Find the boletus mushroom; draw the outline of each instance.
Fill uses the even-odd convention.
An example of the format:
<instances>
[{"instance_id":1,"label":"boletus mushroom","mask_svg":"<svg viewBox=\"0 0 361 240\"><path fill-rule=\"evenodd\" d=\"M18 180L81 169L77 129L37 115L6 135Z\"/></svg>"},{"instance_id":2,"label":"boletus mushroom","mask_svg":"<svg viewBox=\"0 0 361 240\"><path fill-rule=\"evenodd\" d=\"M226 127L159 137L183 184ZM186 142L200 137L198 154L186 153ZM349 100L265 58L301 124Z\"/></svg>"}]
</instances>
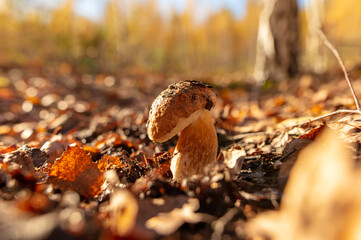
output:
<instances>
[{"instance_id":1,"label":"boletus mushroom","mask_svg":"<svg viewBox=\"0 0 361 240\"><path fill-rule=\"evenodd\" d=\"M158 96L154 101L151 107L147 124L147 132L150 139L155 142L163 142L180 133L179 137L170 166L174 179L178 179L184 177L202 173L204 167L210 163L216 161L218 142L210 111L216 100L216 95L211 86L197 81L184 81L171 85Z\"/></svg>"}]
</instances>

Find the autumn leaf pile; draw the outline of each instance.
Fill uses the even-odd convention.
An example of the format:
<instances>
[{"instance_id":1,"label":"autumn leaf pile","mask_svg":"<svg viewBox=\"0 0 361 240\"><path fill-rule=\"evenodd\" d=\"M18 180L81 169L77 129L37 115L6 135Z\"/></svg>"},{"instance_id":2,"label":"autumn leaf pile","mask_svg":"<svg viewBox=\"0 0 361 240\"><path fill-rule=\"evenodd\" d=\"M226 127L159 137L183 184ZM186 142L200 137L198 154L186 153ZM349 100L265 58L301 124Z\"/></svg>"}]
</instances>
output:
<instances>
[{"instance_id":1,"label":"autumn leaf pile","mask_svg":"<svg viewBox=\"0 0 361 240\"><path fill-rule=\"evenodd\" d=\"M213 112L219 143L218 161L205 168L204 174L177 181L173 180L169 167L177 137L161 144L152 143L147 137L145 126L148 110L152 101L169 83L182 80L153 74L81 75L71 70L70 66L64 64L56 68L3 69L0 75L0 212L0 231L1 239L114 239L119 238L142 239L184 239L193 238L212 239L258 237L285 239L292 235L322 239L326 236L343 236L345 240L359 235L360 217L352 211L360 211L359 171L360 125L358 116L341 116L337 119L328 119L326 125L319 122L296 125L305 119L342 108L353 108L354 104L340 73L324 76L305 75L294 81L283 83L259 94L260 98L256 101L251 82L245 81L243 85L235 88L224 84L218 79L208 79L217 93L217 103ZM361 91L361 81L354 72L356 93ZM336 204L347 212L344 219L332 206ZM321 169L329 169L341 181L335 181ZM324 229L331 221L335 226L331 234ZM307 220L307 227L298 222L300 214ZM310 236L298 234L306 229L310 230ZM326 196L323 203L316 202ZM342 219L348 223L341 225ZM329 148L336 152L328 153Z\"/></svg>"}]
</instances>

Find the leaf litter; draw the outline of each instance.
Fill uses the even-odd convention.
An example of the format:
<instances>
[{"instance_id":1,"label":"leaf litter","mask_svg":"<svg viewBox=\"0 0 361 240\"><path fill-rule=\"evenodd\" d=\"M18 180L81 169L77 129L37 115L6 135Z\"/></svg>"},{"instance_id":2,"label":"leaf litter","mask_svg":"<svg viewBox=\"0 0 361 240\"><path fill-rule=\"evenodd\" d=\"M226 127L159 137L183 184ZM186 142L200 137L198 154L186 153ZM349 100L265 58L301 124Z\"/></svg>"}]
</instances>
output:
<instances>
[{"instance_id":1,"label":"leaf litter","mask_svg":"<svg viewBox=\"0 0 361 240\"><path fill-rule=\"evenodd\" d=\"M0 220L0 233L3 239L62 239L66 238L99 239L129 238L134 239L184 239L200 237L206 239L269 237L286 240L290 236L318 239L324 239L330 236L341 236L348 240L359 235L359 193L360 131L359 118L355 115L348 115L328 122L326 126L316 122L295 126L307 116L315 116L343 108L353 108L352 98L348 96L347 86L341 79L341 74L329 76L302 75L299 80L283 83L277 88L263 94L258 102L252 100L247 90L251 85L231 90L215 85L218 93L217 103L213 112L219 143L219 150L217 162L205 168L205 173L178 181L171 180L170 163L177 137L160 144L151 143L146 134L147 112L152 101L170 82L183 79L167 79L162 76L152 76L153 85L142 83L143 75L111 76L116 80L112 88L95 83L96 76L84 76L68 73L48 73L41 70L13 69L3 74L11 81L1 90L0 120L0 211L9 221ZM22 78L11 79L15 70ZM354 82L356 89L361 86L360 78ZM127 89L122 88L123 81L127 81ZM330 128L340 134L330 133ZM129 79L135 80L132 86ZM33 92L29 98L29 89ZM326 231L332 225L332 230Z\"/></svg>"}]
</instances>

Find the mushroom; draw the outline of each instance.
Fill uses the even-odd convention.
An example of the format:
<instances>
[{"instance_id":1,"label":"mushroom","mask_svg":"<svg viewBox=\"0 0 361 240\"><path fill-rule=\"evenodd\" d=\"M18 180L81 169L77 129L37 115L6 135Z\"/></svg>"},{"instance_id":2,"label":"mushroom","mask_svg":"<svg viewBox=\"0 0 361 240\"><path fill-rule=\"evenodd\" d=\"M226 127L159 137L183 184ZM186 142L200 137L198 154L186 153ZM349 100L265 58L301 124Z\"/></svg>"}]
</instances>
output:
<instances>
[{"instance_id":1,"label":"mushroom","mask_svg":"<svg viewBox=\"0 0 361 240\"><path fill-rule=\"evenodd\" d=\"M170 167L173 174L173 178L176 179L197 174L202 173L204 167L216 160L218 144L217 137L210 112L210 110L215 103L216 95L210 86L197 81L184 81L171 85L158 96L154 101L151 107L147 124L147 132L150 139L155 142L163 142L180 133L178 141L172 158Z\"/></svg>"}]
</instances>

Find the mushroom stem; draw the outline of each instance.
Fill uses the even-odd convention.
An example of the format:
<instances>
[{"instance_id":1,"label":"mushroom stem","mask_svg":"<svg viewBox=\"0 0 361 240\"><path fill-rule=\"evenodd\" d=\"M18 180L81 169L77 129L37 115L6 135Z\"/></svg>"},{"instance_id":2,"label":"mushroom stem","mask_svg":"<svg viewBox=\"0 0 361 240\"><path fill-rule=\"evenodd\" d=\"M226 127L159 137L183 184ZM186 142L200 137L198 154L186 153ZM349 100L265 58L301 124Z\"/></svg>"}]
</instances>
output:
<instances>
[{"instance_id":1,"label":"mushroom stem","mask_svg":"<svg viewBox=\"0 0 361 240\"><path fill-rule=\"evenodd\" d=\"M173 178L175 179L196 174L202 173L204 167L210 163L216 161L218 142L210 111L203 109L198 119L181 131L171 163L171 170L173 174Z\"/></svg>"}]
</instances>

